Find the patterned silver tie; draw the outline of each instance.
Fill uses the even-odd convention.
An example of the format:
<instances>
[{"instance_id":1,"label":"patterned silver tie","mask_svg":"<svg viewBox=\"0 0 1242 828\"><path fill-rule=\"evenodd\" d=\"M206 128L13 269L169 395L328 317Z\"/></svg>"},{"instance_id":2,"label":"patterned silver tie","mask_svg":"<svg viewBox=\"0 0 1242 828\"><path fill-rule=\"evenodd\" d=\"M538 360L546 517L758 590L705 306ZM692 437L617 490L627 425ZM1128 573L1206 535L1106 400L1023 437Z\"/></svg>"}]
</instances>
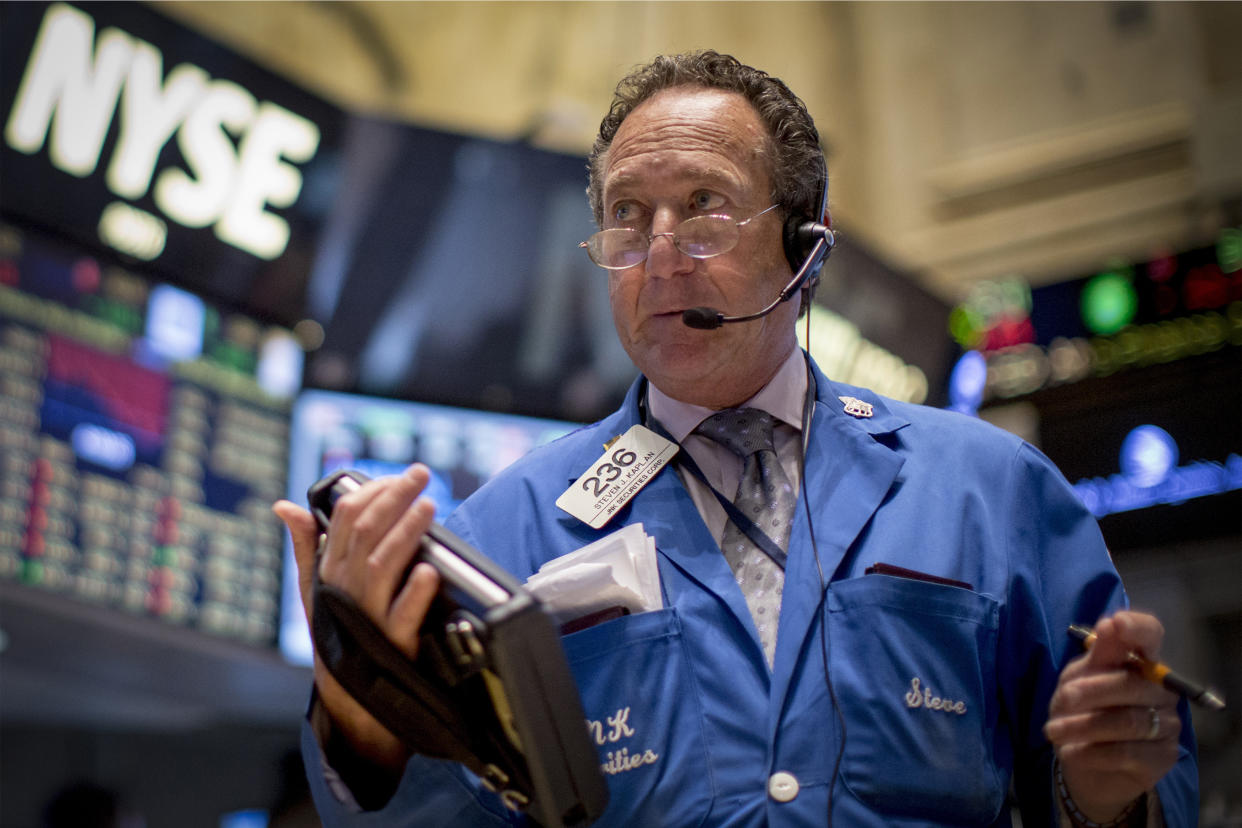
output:
<instances>
[{"instance_id":1,"label":"patterned silver tie","mask_svg":"<svg viewBox=\"0 0 1242 828\"><path fill-rule=\"evenodd\" d=\"M743 469L737 492L733 499L734 505L784 550L787 546L796 498L791 482L781 467L776 454L773 439L774 417L756 408L724 410L706 419L695 429L697 433L726 447L743 460ZM741 588L756 626L769 667L773 665L784 576L784 570L730 520L727 524L721 543L722 551Z\"/></svg>"}]
</instances>

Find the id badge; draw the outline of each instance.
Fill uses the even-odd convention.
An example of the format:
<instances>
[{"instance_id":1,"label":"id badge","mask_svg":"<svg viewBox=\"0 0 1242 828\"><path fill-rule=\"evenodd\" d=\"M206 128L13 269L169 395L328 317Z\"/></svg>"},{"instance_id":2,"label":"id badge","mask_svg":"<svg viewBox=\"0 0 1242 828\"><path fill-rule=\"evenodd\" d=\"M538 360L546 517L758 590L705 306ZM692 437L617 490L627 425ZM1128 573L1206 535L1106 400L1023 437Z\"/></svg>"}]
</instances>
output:
<instances>
[{"instance_id":1,"label":"id badge","mask_svg":"<svg viewBox=\"0 0 1242 828\"><path fill-rule=\"evenodd\" d=\"M556 500L557 506L596 529L601 528L661 470L677 453L680 446L640 424L632 427L606 449L603 455Z\"/></svg>"}]
</instances>

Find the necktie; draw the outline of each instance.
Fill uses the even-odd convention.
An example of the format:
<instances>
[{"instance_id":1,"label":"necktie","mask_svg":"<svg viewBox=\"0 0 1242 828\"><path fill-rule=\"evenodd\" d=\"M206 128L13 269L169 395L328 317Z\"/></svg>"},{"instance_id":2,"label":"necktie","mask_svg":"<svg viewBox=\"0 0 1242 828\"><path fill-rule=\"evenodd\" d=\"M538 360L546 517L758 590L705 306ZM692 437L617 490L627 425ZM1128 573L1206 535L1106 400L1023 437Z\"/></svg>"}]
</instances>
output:
<instances>
[{"instance_id":1,"label":"necktie","mask_svg":"<svg viewBox=\"0 0 1242 828\"><path fill-rule=\"evenodd\" d=\"M695 432L724 446L743 460L743 470L733 504L783 549L787 546L796 499L792 484L778 462L773 441L774 418L763 410L747 408L723 410L703 421ZM732 521L728 521L721 543L722 551L742 591L759 633L762 647L769 667L773 665L784 571Z\"/></svg>"}]
</instances>

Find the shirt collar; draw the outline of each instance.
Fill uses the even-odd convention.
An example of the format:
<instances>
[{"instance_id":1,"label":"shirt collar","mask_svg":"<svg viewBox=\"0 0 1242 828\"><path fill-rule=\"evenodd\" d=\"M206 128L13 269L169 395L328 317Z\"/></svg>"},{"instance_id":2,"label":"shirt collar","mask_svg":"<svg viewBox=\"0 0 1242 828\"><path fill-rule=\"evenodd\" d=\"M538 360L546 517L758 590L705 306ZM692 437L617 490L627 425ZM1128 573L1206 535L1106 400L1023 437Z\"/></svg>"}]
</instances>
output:
<instances>
[{"instance_id":1,"label":"shirt collar","mask_svg":"<svg viewBox=\"0 0 1242 828\"><path fill-rule=\"evenodd\" d=\"M737 407L759 408L800 432L807 387L805 355L800 348L794 348L774 377L755 395ZM680 443L705 419L715 413L714 409L678 401L664 393L653 384L648 383L648 403L651 416L666 428L671 436Z\"/></svg>"}]
</instances>

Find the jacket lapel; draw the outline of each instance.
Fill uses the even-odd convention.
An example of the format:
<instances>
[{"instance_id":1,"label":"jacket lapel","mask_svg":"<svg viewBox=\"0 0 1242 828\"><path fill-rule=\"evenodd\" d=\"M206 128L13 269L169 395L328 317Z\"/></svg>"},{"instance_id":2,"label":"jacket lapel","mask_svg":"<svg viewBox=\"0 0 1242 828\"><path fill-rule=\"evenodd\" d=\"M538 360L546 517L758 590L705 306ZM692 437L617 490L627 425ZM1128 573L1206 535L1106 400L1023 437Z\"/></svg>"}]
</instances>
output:
<instances>
[{"instance_id":1,"label":"jacket lapel","mask_svg":"<svg viewBox=\"0 0 1242 828\"><path fill-rule=\"evenodd\" d=\"M908 424L904 419L890 413L881 399L866 391L830 383L816 369L817 399L806 459L803 487L809 498L816 545L811 544L805 501L800 492L787 565L774 670L773 713L779 716L780 702L787 690L798 656L815 624L823 590L834 577L849 548L884 501L905 461L897 452L875 438L891 434ZM873 415L862 419L845 414L841 395L857 397L873 405Z\"/></svg>"}]
</instances>

